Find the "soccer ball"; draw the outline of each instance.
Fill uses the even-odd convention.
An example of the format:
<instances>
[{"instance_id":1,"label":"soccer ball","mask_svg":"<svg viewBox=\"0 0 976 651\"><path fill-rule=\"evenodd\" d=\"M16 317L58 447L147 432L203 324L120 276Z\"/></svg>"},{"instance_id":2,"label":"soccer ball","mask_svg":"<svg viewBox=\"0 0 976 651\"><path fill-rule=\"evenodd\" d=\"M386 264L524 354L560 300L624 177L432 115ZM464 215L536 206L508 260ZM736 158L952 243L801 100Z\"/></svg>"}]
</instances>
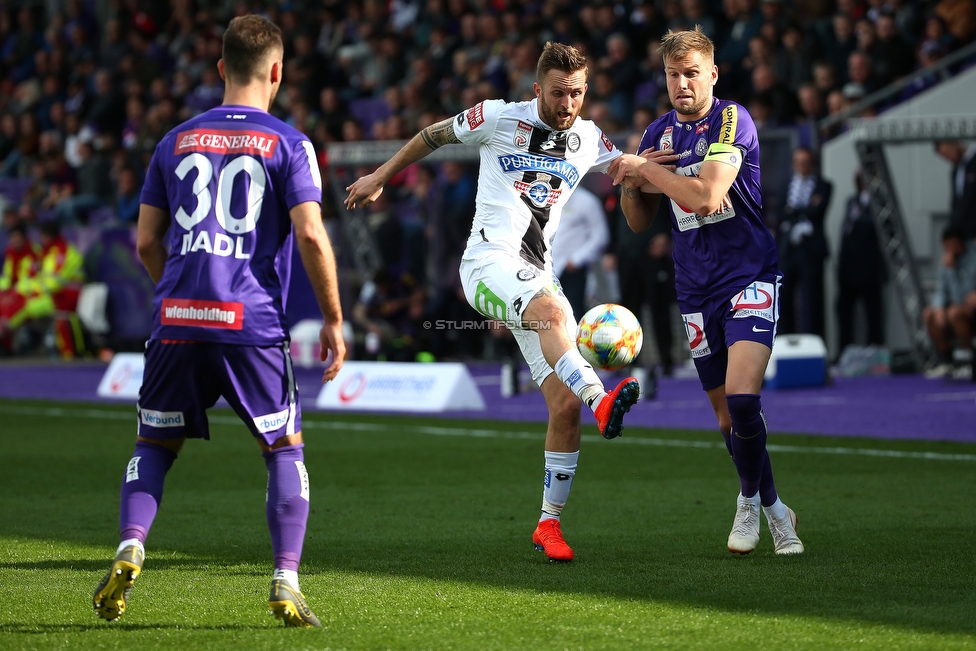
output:
<instances>
[{"instance_id":1,"label":"soccer ball","mask_svg":"<svg viewBox=\"0 0 976 651\"><path fill-rule=\"evenodd\" d=\"M617 370L633 362L641 350L643 339L642 329L638 320L632 312L623 306L608 303L596 306L587 311L579 322L577 334L577 346L583 358L593 366L606 370Z\"/></svg>"}]
</instances>

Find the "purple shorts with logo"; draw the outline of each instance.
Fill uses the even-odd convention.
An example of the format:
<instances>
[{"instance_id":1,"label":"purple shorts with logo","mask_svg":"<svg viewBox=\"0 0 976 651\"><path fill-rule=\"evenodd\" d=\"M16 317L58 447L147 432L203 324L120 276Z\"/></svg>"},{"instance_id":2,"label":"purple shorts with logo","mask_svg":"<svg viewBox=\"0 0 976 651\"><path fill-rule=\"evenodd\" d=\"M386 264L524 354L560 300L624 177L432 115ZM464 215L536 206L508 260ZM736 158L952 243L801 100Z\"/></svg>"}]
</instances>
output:
<instances>
[{"instance_id":1,"label":"purple shorts with logo","mask_svg":"<svg viewBox=\"0 0 976 651\"><path fill-rule=\"evenodd\" d=\"M145 368L138 406L139 421L139 436L154 440L177 439L182 437L210 439L206 410L211 407L223 396L255 437L270 445L280 438L301 431L301 416L297 389L287 342L271 346L246 346L205 342L171 343L149 340L145 353Z\"/></svg>"},{"instance_id":2,"label":"purple shorts with logo","mask_svg":"<svg viewBox=\"0 0 976 651\"><path fill-rule=\"evenodd\" d=\"M679 297L678 301L691 351L703 389L707 391L725 385L726 379L729 346L742 340L758 342L772 348L779 315L780 276L770 276L758 279L742 290L731 295L712 296L701 299Z\"/></svg>"}]
</instances>

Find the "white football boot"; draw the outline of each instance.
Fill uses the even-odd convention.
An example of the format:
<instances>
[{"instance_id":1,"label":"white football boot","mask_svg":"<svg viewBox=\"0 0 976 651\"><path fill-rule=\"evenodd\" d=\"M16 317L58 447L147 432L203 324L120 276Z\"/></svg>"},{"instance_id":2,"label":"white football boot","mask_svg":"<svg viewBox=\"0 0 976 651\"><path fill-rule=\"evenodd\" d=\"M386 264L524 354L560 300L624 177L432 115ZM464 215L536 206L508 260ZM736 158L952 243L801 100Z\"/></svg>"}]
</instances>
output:
<instances>
[{"instance_id":1,"label":"white football boot","mask_svg":"<svg viewBox=\"0 0 976 651\"><path fill-rule=\"evenodd\" d=\"M737 509L732 529L728 539L728 548L730 552L744 554L749 553L755 549L759 541L760 523L760 497L758 493L752 498L746 498L740 493L737 498Z\"/></svg>"}]
</instances>

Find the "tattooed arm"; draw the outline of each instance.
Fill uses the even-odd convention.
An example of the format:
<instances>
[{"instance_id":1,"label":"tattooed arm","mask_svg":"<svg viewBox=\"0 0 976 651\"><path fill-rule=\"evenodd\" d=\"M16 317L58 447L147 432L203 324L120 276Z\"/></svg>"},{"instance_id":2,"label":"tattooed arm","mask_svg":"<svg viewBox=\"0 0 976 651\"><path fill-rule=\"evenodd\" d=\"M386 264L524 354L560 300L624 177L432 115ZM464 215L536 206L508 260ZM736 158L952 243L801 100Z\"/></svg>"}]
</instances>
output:
<instances>
[{"instance_id":1,"label":"tattooed arm","mask_svg":"<svg viewBox=\"0 0 976 651\"><path fill-rule=\"evenodd\" d=\"M349 193L345 201L347 209L365 206L374 201L382 192L383 186L395 174L409 165L422 159L443 145L461 143L454 132L454 119L450 118L429 126L416 135L409 141L388 161L371 174L362 177L346 188Z\"/></svg>"}]
</instances>

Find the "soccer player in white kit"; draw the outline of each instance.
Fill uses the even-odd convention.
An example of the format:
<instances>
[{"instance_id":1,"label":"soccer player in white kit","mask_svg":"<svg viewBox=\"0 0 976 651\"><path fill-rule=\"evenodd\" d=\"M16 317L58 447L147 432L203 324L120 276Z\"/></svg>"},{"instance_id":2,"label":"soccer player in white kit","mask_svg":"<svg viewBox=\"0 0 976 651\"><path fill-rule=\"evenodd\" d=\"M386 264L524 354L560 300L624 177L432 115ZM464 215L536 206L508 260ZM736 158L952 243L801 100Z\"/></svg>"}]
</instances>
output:
<instances>
[{"instance_id":1,"label":"soccer player in white kit","mask_svg":"<svg viewBox=\"0 0 976 651\"><path fill-rule=\"evenodd\" d=\"M550 412L545 447L545 482L541 515L532 543L552 561L570 562L575 554L562 537L559 519L575 475L579 453L581 401L592 409L602 436L611 440L621 434L623 416L638 399L640 388L636 378L627 378L608 394L593 368L582 357L576 347L576 319L552 271L551 241L558 226L562 207L588 171L604 172L621 153L592 121L578 118L587 88L586 58L574 47L548 42L537 64L536 100L514 103L488 99L452 118L424 128L385 164L347 187L346 208L368 205L379 196L385 183L395 174L445 144L459 143L479 145L481 161L475 216L460 268L462 286L468 302L484 316L502 321L511 328L535 380L540 386Z\"/></svg>"}]
</instances>

